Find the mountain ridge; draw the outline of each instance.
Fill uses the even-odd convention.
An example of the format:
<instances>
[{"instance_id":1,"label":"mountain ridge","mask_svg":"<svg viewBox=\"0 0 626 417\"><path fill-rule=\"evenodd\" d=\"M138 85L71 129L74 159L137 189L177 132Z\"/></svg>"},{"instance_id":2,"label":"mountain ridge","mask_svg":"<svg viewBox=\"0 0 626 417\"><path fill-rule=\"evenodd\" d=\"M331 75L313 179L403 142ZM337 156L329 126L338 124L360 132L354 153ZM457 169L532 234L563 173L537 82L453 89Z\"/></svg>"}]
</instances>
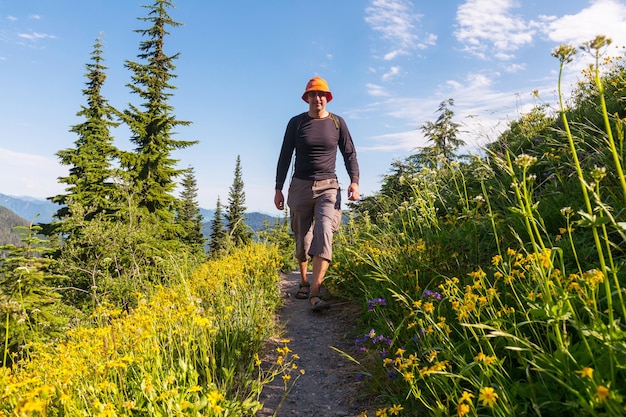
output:
<instances>
[{"instance_id":1,"label":"mountain ridge","mask_svg":"<svg viewBox=\"0 0 626 417\"><path fill-rule=\"evenodd\" d=\"M58 205L50 201L27 196L11 196L0 193L0 208L4 208L23 221L24 226L30 223L50 223L54 214L58 209ZM245 223L255 232L265 229L266 222L272 225L280 222L281 217L272 216L268 214L259 212L247 212ZM215 210L200 208L200 212L203 218L202 225L203 234L207 237L210 233L213 221ZM16 221L13 217L5 213L5 216L0 219L0 230L10 229L15 226ZM11 222L5 221L8 217L12 219Z\"/></svg>"}]
</instances>

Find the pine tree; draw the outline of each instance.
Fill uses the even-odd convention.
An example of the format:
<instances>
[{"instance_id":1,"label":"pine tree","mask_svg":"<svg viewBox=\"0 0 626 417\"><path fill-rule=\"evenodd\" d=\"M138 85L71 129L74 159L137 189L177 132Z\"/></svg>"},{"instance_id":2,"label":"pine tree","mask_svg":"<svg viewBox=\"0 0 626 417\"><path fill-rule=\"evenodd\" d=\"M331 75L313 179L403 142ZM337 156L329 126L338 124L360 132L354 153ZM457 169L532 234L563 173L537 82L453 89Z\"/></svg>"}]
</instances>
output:
<instances>
[{"instance_id":1,"label":"pine tree","mask_svg":"<svg viewBox=\"0 0 626 417\"><path fill-rule=\"evenodd\" d=\"M428 147L424 147L419 154L418 161L427 160L429 164L440 168L439 158L445 163L451 162L455 157L455 151L466 143L458 137L460 124L451 121L455 113L450 109L454 104L454 100L450 98L441 102L438 111L440 114L436 122L427 121L420 127L425 136L432 145Z\"/></svg>"},{"instance_id":2,"label":"pine tree","mask_svg":"<svg viewBox=\"0 0 626 417\"><path fill-rule=\"evenodd\" d=\"M251 232L245 222L246 219L245 214L246 214L244 184L242 178L242 173L240 157L238 154L237 158L233 182L229 190L229 203L226 218L228 223L227 226L229 234L235 246L241 246L250 242L252 237Z\"/></svg>"},{"instance_id":3,"label":"pine tree","mask_svg":"<svg viewBox=\"0 0 626 417\"><path fill-rule=\"evenodd\" d=\"M148 17L138 19L153 24L149 28L134 31L147 38L140 43L138 58L141 62L126 61L125 66L133 72L132 81L128 86L143 102L140 108L129 103L129 109L124 111L122 118L131 131L131 141L136 147L134 152L124 153L122 159L122 165L130 175L132 185L137 196L138 205L141 209L154 214L166 224L173 222L177 199L171 194L176 187L175 179L185 171L174 168L178 161L171 158L171 152L191 146L198 141L185 141L173 139L173 129L178 126L186 126L192 122L177 120L168 101L172 94L169 90L176 89L169 81L177 76L173 74L174 60L180 57L178 53L169 56L164 52L165 38L169 34L167 27L177 27L181 24L171 19L167 12L168 8L174 7L171 0L155 0L151 6L142 6L149 10Z\"/></svg>"},{"instance_id":4,"label":"pine tree","mask_svg":"<svg viewBox=\"0 0 626 417\"><path fill-rule=\"evenodd\" d=\"M177 223L181 225L182 229L181 240L197 250L204 252L205 239L202 233L202 216L197 201L197 193L198 191L196 179L194 175L194 169L190 167L185 172L181 184L183 188L180 197L180 206L177 212Z\"/></svg>"},{"instance_id":5,"label":"pine tree","mask_svg":"<svg viewBox=\"0 0 626 417\"><path fill-rule=\"evenodd\" d=\"M216 258L220 256L220 254L224 253L228 246L228 236L225 229L224 222L224 215L220 198L218 197L210 235L210 247L209 256L212 258Z\"/></svg>"},{"instance_id":6,"label":"pine tree","mask_svg":"<svg viewBox=\"0 0 626 417\"><path fill-rule=\"evenodd\" d=\"M27 357L29 348L33 342L46 342L61 337L71 317L78 317L78 312L62 303L59 286L67 278L55 272L55 260L50 257L52 251L48 241L40 238L41 226L31 224L30 226L19 226L15 228L21 234L21 245L1 245L0 247L0 282L0 333L3 337L2 344L4 348L0 366L8 367Z\"/></svg>"},{"instance_id":7,"label":"pine tree","mask_svg":"<svg viewBox=\"0 0 626 417\"><path fill-rule=\"evenodd\" d=\"M110 129L118 125L113 119L116 112L102 95L102 89L106 79L106 73L107 67L103 65L102 48L101 38L97 38L90 63L86 65L87 71L87 76L86 88L82 91L87 100L87 106L83 105L77 115L85 119L82 123L72 126L70 131L78 135L78 139L74 142L75 147L56 152L61 164L70 166L68 177L60 177L59 182L67 184L66 193L48 198L52 201L63 206L54 214L61 222L53 228L62 228L62 221L70 215L69 204L78 204L85 208L84 215L89 219L100 213L110 213L114 208L116 187L112 180L115 174L111 165L119 151L114 146Z\"/></svg>"}]
</instances>

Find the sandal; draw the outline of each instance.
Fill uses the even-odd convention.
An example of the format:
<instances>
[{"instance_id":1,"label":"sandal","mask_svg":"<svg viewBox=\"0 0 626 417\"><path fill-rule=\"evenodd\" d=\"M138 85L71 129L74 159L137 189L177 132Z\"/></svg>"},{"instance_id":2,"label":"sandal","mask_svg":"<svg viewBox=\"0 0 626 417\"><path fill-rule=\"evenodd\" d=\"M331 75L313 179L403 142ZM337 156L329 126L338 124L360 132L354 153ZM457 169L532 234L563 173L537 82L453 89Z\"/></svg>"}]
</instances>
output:
<instances>
[{"instance_id":1,"label":"sandal","mask_svg":"<svg viewBox=\"0 0 626 417\"><path fill-rule=\"evenodd\" d=\"M308 299L309 297L309 292L310 284L308 283L301 283L297 292L295 296L295 298L300 299Z\"/></svg>"},{"instance_id":2,"label":"sandal","mask_svg":"<svg viewBox=\"0 0 626 417\"><path fill-rule=\"evenodd\" d=\"M330 305L324 301L321 294L312 294L309 296L309 300L314 299L312 298L317 298L319 299L315 302L311 303L311 310L315 312L317 312L330 309Z\"/></svg>"}]
</instances>

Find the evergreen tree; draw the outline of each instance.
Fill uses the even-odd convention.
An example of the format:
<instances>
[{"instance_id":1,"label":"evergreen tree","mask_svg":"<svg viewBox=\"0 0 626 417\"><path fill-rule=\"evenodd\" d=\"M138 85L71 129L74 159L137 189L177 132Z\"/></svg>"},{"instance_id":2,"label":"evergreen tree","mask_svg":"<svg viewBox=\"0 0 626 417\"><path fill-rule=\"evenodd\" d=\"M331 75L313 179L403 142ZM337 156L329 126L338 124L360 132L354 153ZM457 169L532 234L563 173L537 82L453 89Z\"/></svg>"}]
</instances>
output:
<instances>
[{"instance_id":1,"label":"evergreen tree","mask_svg":"<svg viewBox=\"0 0 626 417\"><path fill-rule=\"evenodd\" d=\"M225 229L224 222L224 215L220 198L218 197L210 235L210 247L209 256L212 258L216 258L220 256L220 254L224 253L228 246L228 236Z\"/></svg>"},{"instance_id":2,"label":"evergreen tree","mask_svg":"<svg viewBox=\"0 0 626 417\"><path fill-rule=\"evenodd\" d=\"M190 167L185 172L182 181L182 191L180 195L180 206L177 212L177 223L181 225L182 229L181 240L197 250L204 252L205 239L202 233L202 216L197 201L197 191L198 193L197 183L194 174L194 169Z\"/></svg>"},{"instance_id":3,"label":"evergreen tree","mask_svg":"<svg viewBox=\"0 0 626 417\"><path fill-rule=\"evenodd\" d=\"M122 165L130 175L132 184L140 209L157 215L165 224L172 223L176 207L176 198L171 194L175 188L175 178L182 174L183 170L174 168L178 161L171 158L171 152L191 146L198 141L185 141L173 139L173 129L178 126L186 126L191 122L176 119L168 102L173 93L168 91L176 88L169 81L177 76L173 74L174 60L180 57L178 53L168 56L165 52L165 37L169 34L167 27L177 27L181 24L172 20L166 9L174 7L171 0L155 0L151 6L142 6L149 10L148 17L138 19L152 24L149 28L134 31L147 38L140 43L139 63L127 60L125 66L133 72L132 81L128 86L143 102L140 108L129 103L129 109L124 111L122 118L131 131L131 141L136 147L134 152L124 153L122 157Z\"/></svg>"},{"instance_id":4,"label":"evergreen tree","mask_svg":"<svg viewBox=\"0 0 626 417\"><path fill-rule=\"evenodd\" d=\"M69 204L79 204L85 208L84 215L89 219L100 213L108 213L114 209L116 187L112 180L115 174L111 165L119 151L114 146L110 129L118 125L113 119L115 111L102 95L102 90L106 77L106 68L103 64L101 41L99 37L94 46L91 63L87 64L87 76L86 88L82 91L87 100L87 106L83 105L77 115L85 119L82 123L72 126L70 131L78 135L74 148L65 149L57 152L61 164L70 166L68 177L59 177L59 182L67 184L66 193L48 199L63 206L55 213L55 217L62 221L54 229L63 228L61 223L69 214Z\"/></svg>"},{"instance_id":5,"label":"evergreen tree","mask_svg":"<svg viewBox=\"0 0 626 417\"><path fill-rule=\"evenodd\" d=\"M252 235L250 230L245 222L246 218L245 216L247 208L245 206L245 199L244 184L242 178L242 174L240 156L237 156L233 182L229 190L229 203L226 218L228 223L227 226L229 234L235 246L245 245L251 241Z\"/></svg>"},{"instance_id":6,"label":"evergreen tree","mask_svg":"<svg viewBox=\"0 0 626 417\"><path fill-rule=\"evenodd\" d=\"M451 162L455 157L455 151L466 143L458 137L460 125L452 121L454 113L450 108L454 105L454 100L451 98L441 102L437 111L441 114L435 122L428 121L420 127L425 136L432 145L427 147L422 148L416 159L417 163L421 162L437 168L441 167L440 159L444 163Z\"/></svg>"},{"instance_id":7,"label":"evergreen tree","mask_svg":"<svg viewBox=\"0 0 626 417\"><path fill-rule=\"evenodd\" d=\"M32 342L46 342L60 337L68 324L71 317L78 317L78 312L62 303L58 285L65 281L64 276L55 273L55 260L50 257L51 251L47 241L38 237L42 227L32 225L15 227L21 234L21 245L6 245L0 246L0 281L0 333L2 337L3 352L1 366L10 366L27 357L29 348Z\"/></svg>"}]
</instances>

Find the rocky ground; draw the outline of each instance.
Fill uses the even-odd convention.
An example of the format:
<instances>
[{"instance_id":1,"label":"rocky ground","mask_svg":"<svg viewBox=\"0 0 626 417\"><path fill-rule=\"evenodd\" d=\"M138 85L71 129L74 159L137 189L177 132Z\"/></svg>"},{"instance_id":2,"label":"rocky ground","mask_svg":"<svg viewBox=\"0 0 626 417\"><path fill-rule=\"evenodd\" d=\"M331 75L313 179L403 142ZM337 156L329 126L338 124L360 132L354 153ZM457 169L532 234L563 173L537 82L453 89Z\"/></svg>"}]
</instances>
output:
<instances>
[{"instance_id":1,"label":"rocky ground","mask_svg":"<svg viewBox=\"0 0 626 417\"><path fill-rule=\"evenodd\" d=\"M257 413L257 417L291 417L295 416L318 417L356 417L367 411L367 416L374 416L376 408L373 404L372 398L363 392L357 378L360 367L339 352L344 352L355 358L355 320L360 311L358 307L347 301L329 296L323 291L331 308L322 312L312 312L307 300L296 299L295 295L298 289L299 273L285 274L281 281L281 291L284 301L284 305L279 312L278 319L283 330L281 337L290 340L288 347L301 358L296 361L299 368L305 370L283 401L284 385L280 377L264 389L261 400L265 407ZM268 346L268 356L275 355L275 348L283 345L277 340Z\"/></svg>"}]
</instances>

